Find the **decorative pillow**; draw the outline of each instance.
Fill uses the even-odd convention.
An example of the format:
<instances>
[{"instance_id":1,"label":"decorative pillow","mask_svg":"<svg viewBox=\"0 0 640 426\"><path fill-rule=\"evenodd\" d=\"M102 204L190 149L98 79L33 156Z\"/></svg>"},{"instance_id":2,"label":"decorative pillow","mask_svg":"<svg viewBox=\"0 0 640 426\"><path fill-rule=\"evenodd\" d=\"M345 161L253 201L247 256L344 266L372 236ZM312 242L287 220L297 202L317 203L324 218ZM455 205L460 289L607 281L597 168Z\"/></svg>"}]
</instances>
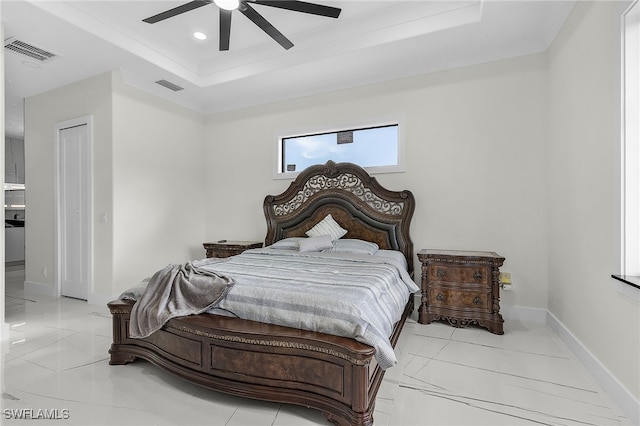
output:
<instances>
[{"instance_id":1,"label":"decorative pillow","mask_svg":"<svg viewBox=\"0 0 640 426\"><path fill-rule=\"evenodd\" d=\"M357 239L341 239L335 241L332 248L328 251L338 253L347 253L366 254L373 255L378 251L379 247L376 243L366 241Z\"/></svg>"},{"instance_id":2,"label":"decorative pillow","mask_svg":"<svg viewBox=\"0 0 640 426\"><path fill-rule=\"evenodd\" d=\"M331 214L328 214L325 218L308 231L305 233L310 237L316 237L324 235L330 235L332 241L337 240L346 234L347 230L343 229L333 218Z\"/></svg>"},{"instance_id":3,"label":"decorative pillow","mask_svg":"<svg viewBox=\"0 0 640 426\"><path fill-rule=\"evenodd\" d=\"M135 301L139 300L142 295L146 289L150 279L149 277L143 280L138 286L130 288L123 292L119 297L119 299L124 300L130 300Z\"/></svg>"},{"instance_id":4,"label":"decorative pillow","mask_svg":"<svg viewBox=\"0 0 640 426\"><path fill-rule=\"evenodd\" d=\"M333 245L330 235L321 235L323 236L305 238L301 239L298 243L300 253L301 252L318 252L324 250L330 249Z\"/></svg>"},{"instance_id":5,"label":"decorative pillow","mask_svg":"<svg viewBox=\"0 0 640 426\"><path fill-rule=\"evenodd\" d=\"M275 249L292 250L299 250L299 241L306 238L300 237L289 237L291 238L286 238L273 243L270 247Z\"/></svg>"}]
</instances>

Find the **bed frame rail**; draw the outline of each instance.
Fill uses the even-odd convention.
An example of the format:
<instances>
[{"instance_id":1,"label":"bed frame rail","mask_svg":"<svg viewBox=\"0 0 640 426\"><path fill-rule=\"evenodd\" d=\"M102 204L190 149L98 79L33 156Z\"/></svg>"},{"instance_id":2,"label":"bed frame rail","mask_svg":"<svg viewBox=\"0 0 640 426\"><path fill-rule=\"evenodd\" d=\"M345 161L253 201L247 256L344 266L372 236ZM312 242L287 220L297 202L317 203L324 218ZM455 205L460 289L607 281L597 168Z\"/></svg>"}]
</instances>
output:
<instances>
[{"instance_id":1,"label":"bed frame rail","mask_svg":"<svg viewBox=\"0 0 640 426\"><path fill-rule=\"evenodd\" d=\"M111 365L124 365L141 358L191 382L210 389L239 396L282 403L289 403L318 409L333 423L340 425L372 425L375 397L384 375L373 359L375 351L372 347L348 338L216 315L205 314L171 319L162 329L143 339L129 338L129 322L133 301L117 300L107 304L113 317L113 343L109 352ZM413 297L411 297L401 320L396 326L390 340L395 345L405 320L413 309Z\"/></svg>"}]
</instances>

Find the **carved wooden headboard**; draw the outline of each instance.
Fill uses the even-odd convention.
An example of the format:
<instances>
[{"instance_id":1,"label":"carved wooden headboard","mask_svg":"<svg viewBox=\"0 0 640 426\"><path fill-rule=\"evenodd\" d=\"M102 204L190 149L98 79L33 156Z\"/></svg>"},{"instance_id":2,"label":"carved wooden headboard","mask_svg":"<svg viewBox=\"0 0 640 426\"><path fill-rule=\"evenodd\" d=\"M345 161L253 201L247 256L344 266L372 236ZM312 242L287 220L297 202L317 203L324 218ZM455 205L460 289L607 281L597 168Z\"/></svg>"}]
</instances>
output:
<instances>
[{"instance_id":1,"label":"carved wooden headboard","mask_svg":"<svg viewBox=\"0 0 640 426\"><path fill-rule=\"evenodd\" d=\"M293 237L304 237L307 231L329 214L348 232L343 238L360 239L377 243L381 249L399 250L406 256L409 272L413 272L413 244L410 237L409 229L415 206L413 194L409 191L392 191L383 187L360 166L350 163L336 163L329 160L326 164L312 166L302 171L285 192L279 195L267 195L263 205L268 229L264 244L269 245L284 238Z\"/></svg>"}]
</instances>

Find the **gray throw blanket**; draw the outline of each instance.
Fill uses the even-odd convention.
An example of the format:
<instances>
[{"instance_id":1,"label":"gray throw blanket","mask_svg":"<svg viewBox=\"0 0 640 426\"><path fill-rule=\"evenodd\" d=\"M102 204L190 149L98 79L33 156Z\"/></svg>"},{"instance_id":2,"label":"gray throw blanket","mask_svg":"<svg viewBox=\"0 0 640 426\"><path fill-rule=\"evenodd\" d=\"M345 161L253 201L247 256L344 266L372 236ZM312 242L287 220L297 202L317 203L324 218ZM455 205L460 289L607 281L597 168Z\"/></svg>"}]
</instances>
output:
<instances>
[{"instance_id":1,"label":"gray throw blanket","mask_svg":"<svg viewBox=\"0 0 640 426\"><path fill-rule=\"evenodd\" d=\"M132 308L129 335L134 338L144 338L161 328L171 318L201 313L213 307L223 299L233 284L233 280L209 270L200 267L207 264L207 260L175 265L169 265L152 276L145 291Z\"/></svg>"}]
</instances>

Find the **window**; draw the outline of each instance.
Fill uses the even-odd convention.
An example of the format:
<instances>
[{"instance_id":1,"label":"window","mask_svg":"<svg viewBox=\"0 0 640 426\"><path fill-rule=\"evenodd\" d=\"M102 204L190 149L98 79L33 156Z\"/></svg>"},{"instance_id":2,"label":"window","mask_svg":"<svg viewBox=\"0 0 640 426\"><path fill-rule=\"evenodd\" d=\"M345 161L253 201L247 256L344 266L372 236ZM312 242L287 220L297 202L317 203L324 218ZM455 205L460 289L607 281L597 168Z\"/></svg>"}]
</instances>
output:
<instances>
[{"instance_id":1,"label":"window","mask_svg":"<svg viewBox=\"0 0 640 426\"><path fill-rule=\"evenodd\" d=\"M621 187L622 212L621 227L622 274L628 277L631 282L640 282L640 112L640 3L636 0L626 11L623 16L622 86L623 114L621 161L622 166Z\"/></svg>"},{"instance_id":2,"label":"window","mask_svg":"<svg viewBox=\"0 0 640 426\"><path fill-rule=\"evenodd\" d=\"M326 163L329 159L338 162L351 162L366 168L370 173L381 172L393 172L402 170L402 155L403 147L399 122L369 126L355 127L338 130L290 134L278 137L278 156L276 178L293 178L301 171L312 165Z\"/></svg>"}]
</instances>

